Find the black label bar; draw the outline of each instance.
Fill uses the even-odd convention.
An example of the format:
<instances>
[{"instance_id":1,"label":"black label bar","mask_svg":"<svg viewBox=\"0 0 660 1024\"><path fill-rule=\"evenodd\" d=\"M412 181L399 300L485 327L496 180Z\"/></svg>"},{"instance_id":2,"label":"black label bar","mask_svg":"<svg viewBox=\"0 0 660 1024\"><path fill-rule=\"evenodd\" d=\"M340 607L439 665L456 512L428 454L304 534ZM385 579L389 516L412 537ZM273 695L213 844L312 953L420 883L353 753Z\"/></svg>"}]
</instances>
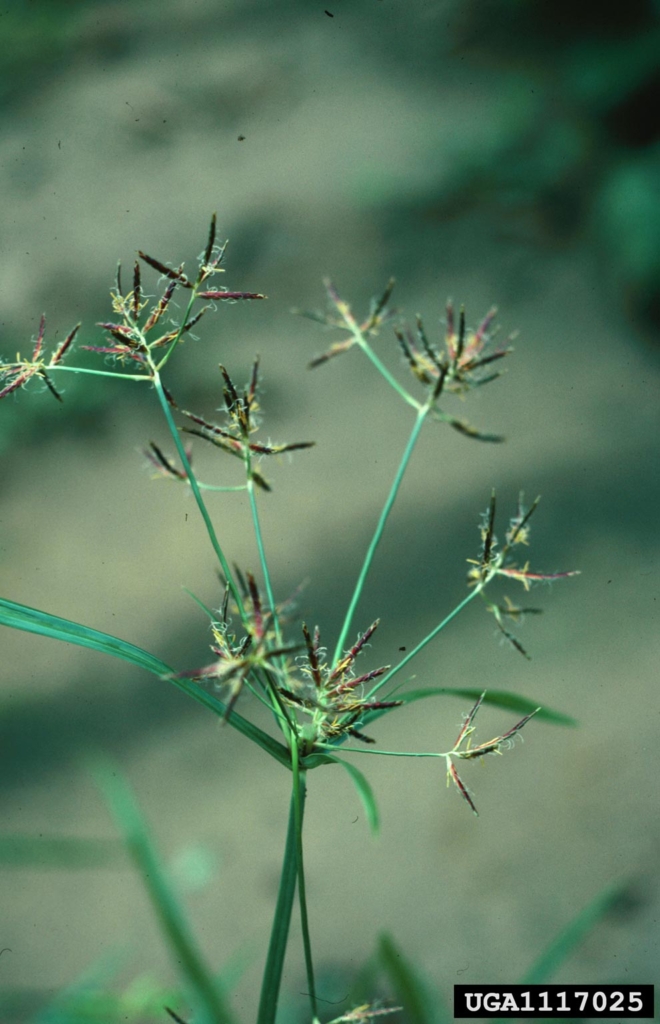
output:
<instances>
[{"instance_id":1,"label":"black label bar","mask_svg":"<svg viewBox=\"0 0 660 1024\"><path fill-rule=\"evenodd\" d=\"M626 985L518 985L493 986L485 985L454 985L454 1018L459 1019L487 1019L493 1017L501 1019L556 1019L567 1018L650 1019L654 1018L654 986L650 984Z\"/></svg>"}]
</instances>

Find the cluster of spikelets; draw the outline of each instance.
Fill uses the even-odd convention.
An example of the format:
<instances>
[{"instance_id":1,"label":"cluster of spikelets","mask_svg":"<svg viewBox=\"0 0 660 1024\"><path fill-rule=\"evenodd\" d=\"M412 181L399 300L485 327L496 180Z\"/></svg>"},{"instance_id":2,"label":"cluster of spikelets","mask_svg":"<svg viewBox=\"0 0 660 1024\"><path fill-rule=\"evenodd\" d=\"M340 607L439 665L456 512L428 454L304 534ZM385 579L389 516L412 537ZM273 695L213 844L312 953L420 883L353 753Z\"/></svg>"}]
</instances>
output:
<instances>
[{"instance_id":1,"label":"cluster of spikelets","mask_svg":"<svg viewBox=\"0 0 660 1024\"><path fill-rule=\"evenodd\" d=\"M173 268L140 251L140 260L157 271L168 283L163 293L147 312L150 302L143 290L140 261L134 263L132 289L126 292L122 286L121 264L117 268L116 285L111 294L113 312L117 317L111 321L97 323L107 334L105 345L80 345L81 349L103 354L123 366L128 364L150 376L155 365L155 353L165 350L158 366L164 365L173 349L216 302L265 299L262 293L240 292L204 287L212 276L224 272L223 263L227 244L216 245L216 218L213 214L206 246L199 260L198 271L194 280L185 274L183 266ZM81 325L77 324L46 360L44 345L45 319L43 315L31 357L16 356L14 361L0 362L0 380L4 381L0 398L6 397L36 378L42 381L60 402L61 394L53 383L51 371L62 366L64 357L72 351L73 343ZM169 309L177 287L189 297L187 312L179 324L170 322L164 331L157 330ZM194 314L190 313L196 299L205 300L205 304Z\"/></svg>"},{"instance_id":2,"label":"cluster of spikelets","mask_svg":"<svg viewBox=\"0 0 660 1024\"><path fill-rule=\"evenodd\" d=\"M409 326L393 327L405 361L415 379L425 387L433 407L432 416L468 437L487 442L502 442L503 436L479 431L467 421L440 409L437 403L443 393L465 396L468 391L486 385L501 376L501 371L488 372L489 367L514 351L510 343L516 335L510 335L502 345L495 345L496 329L494 323L497 311L493 306L475 330L467 327L465 312L461 306L457 319L452 301L448 301L446 307L445 331L442 344L438 347L431 342L421 317L416 315L414 332ZM365 319L359 323L330 280L324 281L331 312L305 311L303 315L330 328L348 332L348 337L335 343L309 363L310 368L317 367L357 346L365 347L368 338L377 336L382 326L397 317L397 310L388 306L395 282L391 278L382 295L373 301Z\"/></svg>"}]
</instances>

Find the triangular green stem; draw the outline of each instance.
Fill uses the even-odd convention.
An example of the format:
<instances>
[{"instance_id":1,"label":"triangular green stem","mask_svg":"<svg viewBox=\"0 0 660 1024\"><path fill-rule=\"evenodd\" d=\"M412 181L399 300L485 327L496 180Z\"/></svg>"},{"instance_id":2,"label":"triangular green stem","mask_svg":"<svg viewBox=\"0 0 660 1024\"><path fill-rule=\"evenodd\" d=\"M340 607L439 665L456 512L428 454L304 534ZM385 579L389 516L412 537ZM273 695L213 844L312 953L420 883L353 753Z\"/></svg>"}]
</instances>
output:
<instances>
[{"instance_id":1,"label":"triangular green stem","mask_svg":"<svg viewBox=\"0 0 660 1024\"><path fill-rule=\"evenodd\" d=\"M257 1024L274 1024L276 1013L296 887L297 871L297 838L295 801L292 793L284 857L276 906L266 963L263 974Z\"/></svg>"},{"instance_id":2,"label":"triangular green stem","mask_svg":"<svg viewBox=\"0 0 660 1024\"><path fill-rule=\"evenodd\" d=\"M430 405L428 404L418 409L414 425L397 471L389 494L381 513L374 533L366 554L344 621L337 643L333 659L333 664L337 663L342 656L355 611L360 598L377 548L380 541L388 518L395 501L397 494L424 422L430 410Z\"/></svg>"},{"instance_id":3,"label":"triangular green stem","mask_svg":"<svg viewBox=\"0 0 660 1024\"><path fill-rule=\"evenodd\" d=\"M235 582L228 563L219 542L199 487L182 443L169 406L158 371L154 366L153 371L153 382L169 429L188 479L192 492L206 527L208 535L221 567L223 573L240 613L241 618L245 623L246 615L241 594Z\"/></svg>"}]
</instances>

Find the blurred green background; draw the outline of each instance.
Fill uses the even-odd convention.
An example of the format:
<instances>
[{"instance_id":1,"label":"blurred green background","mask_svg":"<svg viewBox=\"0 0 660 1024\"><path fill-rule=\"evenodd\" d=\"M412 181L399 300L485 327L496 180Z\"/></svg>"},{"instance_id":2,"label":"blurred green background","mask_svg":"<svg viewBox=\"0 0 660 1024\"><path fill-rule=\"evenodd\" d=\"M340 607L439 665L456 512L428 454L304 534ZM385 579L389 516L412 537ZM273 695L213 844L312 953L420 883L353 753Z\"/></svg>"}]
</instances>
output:
<instances>
[{"instance_id":1,"label":"blurred green background","mask_svg":"<svg viewBox=\"0 0 660 1024\"><path fill-rule=\"evenodd\" d=\"M264 533L279 598L307 579L300 612L333 644L368 539L410 429L411 415L355 351L310 374L304 367L332 338L289 311L324 306L321 278L328 274L358 312L394 273L396 304L438 338L446 297L465 303L470 325L496 302L503 334L521 331L506 376L452 411L509 438L505 446L480 445L438 426L423 435L355 621L356 631L382 617L372 656L381 665L417 642L464 594L465 560L478 550L478 521L494 485L506 516L521 488L544 499L533 523L532 566L547 571L579 568L584 575L533 595L546 611L520 634L533 662L500 645L491 620L474 606L418 660L414 685L485 686L515 690L579 718L579 732L532 724L514 753L465 774L482 814L474 820L434 763L364 760L382 808L383 835L373 842L349 781L328 771L311 775L307 830L311 925L329 1001L338 1001L384 927L446 993L454 982L514 982L559 928L608 884L632 878L631 900L597 929L561 973L565 982L654 981L658 956L657 905L658 539L658 333L660 326L660 145L659 4L645 0L614 6L553 0L327 0L322 4L198 0L65 3L15 0L1 16L2 354L28 350L43 310L51 343L82 318L81 343L97 344L118 257L129 267L138 247L166 261L192 260L204 245L210 213L217 209L221 237L230 237L225 286L267 293L269 302L223 307L177 355L166 379L182 405L210 415L220 400L217 361L244 380L256 351L263 357L265 432L275 440L316 440L319 446L269 471L275 490L262 501ZM178 863L200 842L216 864L211 881L187 899L207 957L220 967L238 949L250 963L236 993L237 1011L250 1021L273 907L285 830L288 776L172 688L91 653L5 630L0 633L0 791L4 834L115 836L85 763L90 752L111 753L129 774L166 858ZM46 391L13 395L1 405L2 483L0 554L2 595L122 636L183 669L207 659L207 624L180 585L218 605L214 566L191 498L145 471L140 450L151 438L170 450L156 405L141 388L70 377L61 408ZM174 975L138 881L128 866L71 871L2 869L0 986L6 991L59 989L104 955L125 948L124 981L146 970L171 983ZM466 708L451 702L417 705L377 725L383 747L446 749ZM218 495L210 503L224 547L245 569L257 565L242 495ZM285 980L290 1013L298 1012L305 985L296 926ZM200 446L195 456L205 478L235 483L234 467ZM392 331L384 331L377 349L392 369L405 375ZM479 734L485 740L511 718L485 709Z\"/></svg>"}]
</instances>

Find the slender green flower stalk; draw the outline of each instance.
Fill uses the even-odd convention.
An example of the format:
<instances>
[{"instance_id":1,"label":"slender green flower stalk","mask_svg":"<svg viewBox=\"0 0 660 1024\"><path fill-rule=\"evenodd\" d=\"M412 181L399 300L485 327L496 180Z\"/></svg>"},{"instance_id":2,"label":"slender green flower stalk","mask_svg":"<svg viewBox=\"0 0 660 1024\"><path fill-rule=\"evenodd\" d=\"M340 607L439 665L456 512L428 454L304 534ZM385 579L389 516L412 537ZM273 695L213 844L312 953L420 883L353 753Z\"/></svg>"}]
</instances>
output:
<instances>
[{"instance_id":1,"label":"slender green flower stalk","mask_svg":"<svg viewBox=\"0 0 660 1024\"><path fill-rule=\"evenodd\" d=\"M443 759L448 778L476 815L475 804L455 765L504 752L532 718L556 724L574 724L567 717L509 692L429 687L415 691L390 683L478 596L515 652L529 656L509 626L538 611L492 595L495 585L517 581L527 590L535 584L575 574L534 572L515 553L529 542L529 523L539 499L526 509L522 493L501 545L495 534L496 505L494 493L480 524L481 551L469 561L467 594L396 664L358 669L379 625L377 618L350 645L349 637L368 576L421 433L427 423L447 425L470 439L499 443L501 436L482 432L450 412L444 403L498 378L491 366L512 351L509 345L493 347L495 309L474 329L448 303L443 344L433 344L418 316L413 330L398 321L393 332L404 361L423 397L414 398L371 345L397 312L389 307L393 279L360 320L330 282L325 282L331 313L309 315L343 336L309 364L315 368L353 349L362 353L400 399L415 410L415 418L361 564L331 657L322 643L320 627L303 622L291 628L295 602L278 603L262 529L260 501L272 488L261 467L267 457L311 448L313 442L274 443L260 438L260 361L255 359L247 385L239 387L224 364L219 365L218 387L222 395L221 422L181 407L162 379L178 349L200 320L224 301L262 300L262 293L231 291L210 286L215 275L222 274L226 244L217 245L215 215L195 275L140 252L129 291L123 289L120 266L112 295L112 320L100 322L104 343L79 346L113 363L113 370L66 364L80 331L79 323L47 358L43 316L30 356L0 363L0 398L6 398L38 379L60 403L64 399L53 380L62 371L151 384L176 454L171 456L154 440L144 449L147 463L159 479L190 487L220 570L224 591L216 610L193 598L209 620L212 660L198 668L174 670L154 655L118 638L0 598L0 624L91 648L128 661L173 684L240 733L290 773L291 793L282 871L262 980L257 1024L275 1023L296 888L298 898L311 1022L319 1024L322 1003L314 968L311 913L305 882L303 827L308 772L339 763L350 777L373 830L378 830L378 807L368 780L347 755L364 753L378 756ZM227 998L205 965L176 905L129 790L114 787L105 778L110 804L137 857L166 938L182 966L184 983L208 1024L224 1024L231 1019ZM452 695L473 702L452 749L441 751L382 750L366 731L379 718L417 700ZM258 573L231 563L219 538L204 494L247 491ZM196 477L191 442L183 443L182 432L241 462L246 482L238 486L203 482ZM484 743L472 744L475 716L484 703L522 715L509 730ZM393 1009L365 1003L335 1018L335 1022L364 1022ZM159 274L166 286L155 303L144 297L142 264ZM255 701L270 709L275 737L236 710L248 712ZM187 293L183 315L177 323L168 319L174 293ZM184 1016L167 1006L171 1019L188 1024Z\"/></svg>"},{"instance_id":2,"label":"slender green flower stalk","mask_svg":"<svg viewBox=\"0 0 660 1024\"><path fill-rule=\"evenodd\" d=\"M335 664L340 658L344 650L355 612L377 549L414 449L431 406L428 403L418 410L412 431L396 473L391 489L378 520L373 536L368 548L356 585L347 610L344 621L337 643L333 660Z\"/></svg>"}]
</instances>

